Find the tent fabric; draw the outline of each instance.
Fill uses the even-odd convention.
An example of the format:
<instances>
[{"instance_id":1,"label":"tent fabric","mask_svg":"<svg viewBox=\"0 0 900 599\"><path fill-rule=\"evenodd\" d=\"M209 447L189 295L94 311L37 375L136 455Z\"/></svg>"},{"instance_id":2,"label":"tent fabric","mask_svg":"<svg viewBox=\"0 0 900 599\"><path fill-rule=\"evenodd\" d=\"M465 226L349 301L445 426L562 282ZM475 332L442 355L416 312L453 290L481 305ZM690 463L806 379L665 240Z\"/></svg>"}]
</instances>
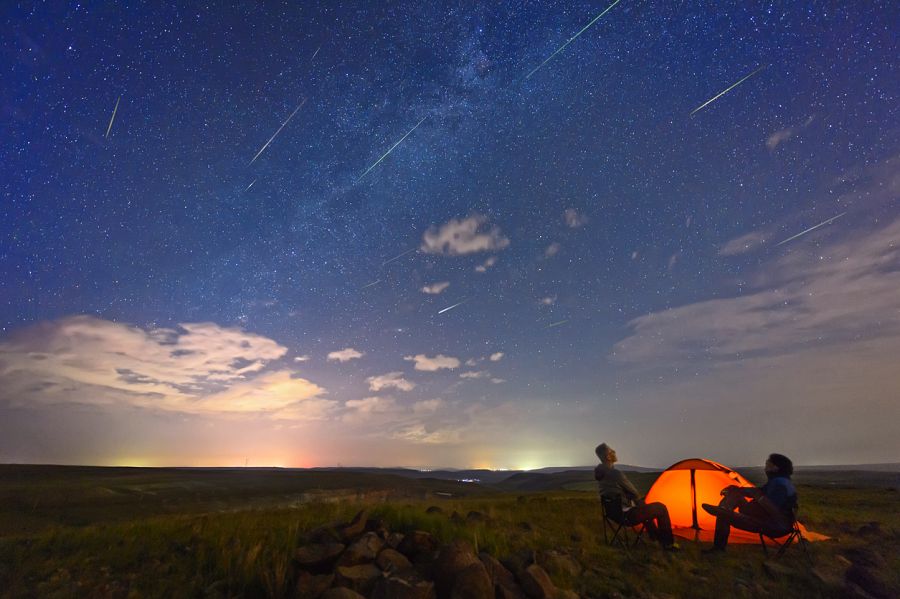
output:
<instances>
[{"instance_id":1,"label":"tent fabric","mask_svg":"<svg viewBox=\"0 0 900 599\"><path fill-rule=\"evenodd\" d=\"M730 485L745 487L755 486L737 472L721 464L705 459L693 458L677 462L661 473L649 491L645 499L646 503L661 502L667 506L675 535L685 538L712 542L715 526L715 517L709 514L701 507L703 503L717 505L721 499L720 490ZM759 534L732 528L729 543L759 543ZM808 531L801 523L800 528L805 539L809 541L821 541L829 537Z\"/></svg>"}]
</instances>

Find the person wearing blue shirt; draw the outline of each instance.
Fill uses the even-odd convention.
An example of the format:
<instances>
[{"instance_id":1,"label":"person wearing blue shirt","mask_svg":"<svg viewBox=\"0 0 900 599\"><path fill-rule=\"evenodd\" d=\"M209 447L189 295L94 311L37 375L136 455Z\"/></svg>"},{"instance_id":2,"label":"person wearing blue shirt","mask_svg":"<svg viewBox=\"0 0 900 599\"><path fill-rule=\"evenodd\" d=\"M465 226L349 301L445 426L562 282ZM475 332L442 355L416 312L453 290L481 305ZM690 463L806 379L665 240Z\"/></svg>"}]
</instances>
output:
<instances>
[{"instance_id":1,"label":"person wearing blue shirt","mask_svg":"<svg viewBox=\"0 0 900 599\"><path fill-rule=\"evenodd\" d=\"M789 534L793 526L797 504L797 493L791 481L793 470L792 461L784 455L772 453L765 462L765 471L768 481L761 487L749 487L729 486L720 491L723 498L718 506L702 504L703 509L716 517L714 545L710 552L724 552L732 526L745 531L761 533L775 538Z\"/></svg>"}]
</instances>

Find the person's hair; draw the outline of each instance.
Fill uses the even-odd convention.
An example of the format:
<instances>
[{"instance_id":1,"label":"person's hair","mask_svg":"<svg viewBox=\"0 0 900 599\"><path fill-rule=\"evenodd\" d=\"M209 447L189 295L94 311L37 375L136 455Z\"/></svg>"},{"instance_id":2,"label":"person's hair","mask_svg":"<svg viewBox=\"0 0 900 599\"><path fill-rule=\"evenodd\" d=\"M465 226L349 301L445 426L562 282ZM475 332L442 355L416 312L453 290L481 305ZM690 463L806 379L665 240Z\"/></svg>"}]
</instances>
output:
<instances>
[{"instance_id":1,"label":"person's hair","mask_svg":"<svg viewBox=\"0 0 900 599\"><path fill-rule=\"evenodd\" d=\"M610 448L606 443L602 443L596 447L595 452L597 456L601 461L605 461L607 457L608 452Z\"/></svg>"},{"instance_id":2,"label":"person's hair","mask_svg":"<svg viewBox=\"0 0 900 599\"><path fill-rule=\"evenodd\" d=\"M791 459L781 454L773 453L768 456L768 460L778 468L778 474L788 477L792 476L793 472L793 465Z\"/></svg>"}]
</instances>

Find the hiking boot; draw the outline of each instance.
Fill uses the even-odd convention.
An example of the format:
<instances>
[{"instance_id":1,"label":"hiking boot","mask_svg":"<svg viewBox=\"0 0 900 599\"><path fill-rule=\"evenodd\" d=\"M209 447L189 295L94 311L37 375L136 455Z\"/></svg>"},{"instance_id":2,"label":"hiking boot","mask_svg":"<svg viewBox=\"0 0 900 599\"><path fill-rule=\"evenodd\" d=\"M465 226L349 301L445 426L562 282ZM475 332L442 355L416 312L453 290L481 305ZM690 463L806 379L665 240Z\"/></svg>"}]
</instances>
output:
<instances>
[{"instance_id":1,"label":"hiking boot","mask_svg":"<svg viewBox=\"0 0 900 599\"><path fill-rule=\"evenodd\" d=\"M724 548L713 545L713 546L702 550L701 553L703 555L708 556L725 555L726 549Z\"/></svg>"},{"instance_id":2,"label":"hiking boot","mask_svg":"<svg viewBox=\"0 0 900 599\"><path fill-rule=\"evenodd\" d=\"M665 546L662 548L666 551L671 552L680 552L681 550L681 546L677 543L673 543L670 545Z\"/></svg>"}]
</instances>

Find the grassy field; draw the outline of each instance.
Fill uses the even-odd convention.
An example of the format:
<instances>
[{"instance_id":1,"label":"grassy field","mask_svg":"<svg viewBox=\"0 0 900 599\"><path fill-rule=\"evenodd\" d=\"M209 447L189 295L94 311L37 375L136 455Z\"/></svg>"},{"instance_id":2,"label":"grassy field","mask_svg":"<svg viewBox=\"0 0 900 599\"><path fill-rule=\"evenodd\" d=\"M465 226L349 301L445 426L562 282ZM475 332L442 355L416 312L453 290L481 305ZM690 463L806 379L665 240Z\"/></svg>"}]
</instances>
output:
<instances>
[{"instance_id":1,"label":"grassy field","mask_svg":"<svg viewBox=\"0 0 900 599\"><path fill-rule=\"evenodd\" d=\"M812 565L794 548L775 565L766 562L759 546L732 546L727 555L712 560L699 554L701 547L685 540L681 553L667 554L651 544L640 545L629 554L604 545L594 490L555 490L512 492L450 481L416 480L372 473L122 469L49 468L1 466L0 471L0 595L14 597L291 597L295 586L292 556L307 532L324 523L349 519L363 507L394 531L426 530L443 542L461 538L499 558L552 551L571 557L583 570L578 574L550 570L556 584L587 597L845 597L861 585L873 596L896 596L900 585L900 497L895 486L800 485L803 517L809 528L835 537L832 541L811 545ZM631 478L646 490L656 475L638 473ZM472 511L483 517L465 518Z\"/></svg>"}]
</instances>

